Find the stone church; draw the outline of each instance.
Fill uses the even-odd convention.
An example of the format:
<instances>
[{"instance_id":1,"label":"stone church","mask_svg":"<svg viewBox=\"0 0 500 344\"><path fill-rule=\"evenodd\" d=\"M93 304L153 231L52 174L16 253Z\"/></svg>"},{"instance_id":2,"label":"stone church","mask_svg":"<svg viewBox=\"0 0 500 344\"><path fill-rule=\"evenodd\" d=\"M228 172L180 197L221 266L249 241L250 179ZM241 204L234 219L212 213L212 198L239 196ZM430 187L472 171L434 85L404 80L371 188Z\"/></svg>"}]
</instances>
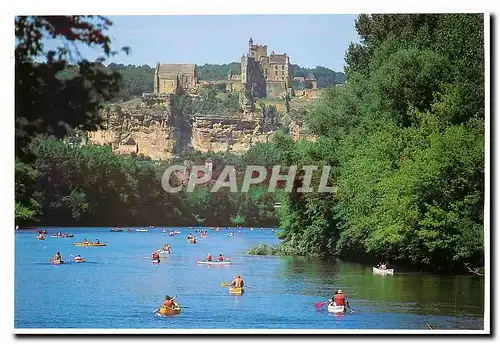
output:
<instances>
[{"instance_id":1,"label":"stone church","mask_svg":"<svg viewBox=\"0 0 500 344\"><path fill-rule=\"evenodd\" d=\"M154 93L158 94L165 93L172 93L179 89L192 90L196 88L197 81L196 70L196 64L160 64L159 61L156 65L154 76Z\"/></svg>"}]
</instances>

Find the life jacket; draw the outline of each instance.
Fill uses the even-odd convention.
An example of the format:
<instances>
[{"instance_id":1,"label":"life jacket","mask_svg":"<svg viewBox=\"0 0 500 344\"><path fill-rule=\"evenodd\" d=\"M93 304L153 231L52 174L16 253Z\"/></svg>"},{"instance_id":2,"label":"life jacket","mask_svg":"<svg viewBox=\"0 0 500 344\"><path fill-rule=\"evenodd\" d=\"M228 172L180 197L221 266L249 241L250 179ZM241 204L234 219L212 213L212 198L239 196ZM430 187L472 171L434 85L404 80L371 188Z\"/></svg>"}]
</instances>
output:
<instances>
[{"instance_id":1,"label":"life jacket","mask_svg":"<svg viewBox=\"0 0 500 344\"><path fill-rule=\"evenodd\" d=\"M212 256L207 256L207 261L212 261Z\"/></svg>"},{"instance_id":2,"label":"life jacket","mask_svg":"<svg viewBox=\"0 0 500 344\"><path fill-rule=\"evenodd\" d=\"M173 306L173 301L171 300L165 300L163 304L165 307L169 307L169 308Z\"/></svg>"},{"instance_id":3,"label":"life jacket","mask_svg":"<svg viewBox=\"0 0 500 344\"><path fill-rule=\"evenodd\" d=\"M219 256L218 259L218 261L224 261L224 258L221 256Z\"/></svg>"},{"instance_id":4,"label":"life jacket","mask_svg":"<svg viewBox=\"0 0 500 344\"><path fill-rule=\"evenodd\" d=\"M342 294L339 294L335 295L335 304L338 306L343 306L344 304L344 295Z\"/></svg>"}]
</instances>

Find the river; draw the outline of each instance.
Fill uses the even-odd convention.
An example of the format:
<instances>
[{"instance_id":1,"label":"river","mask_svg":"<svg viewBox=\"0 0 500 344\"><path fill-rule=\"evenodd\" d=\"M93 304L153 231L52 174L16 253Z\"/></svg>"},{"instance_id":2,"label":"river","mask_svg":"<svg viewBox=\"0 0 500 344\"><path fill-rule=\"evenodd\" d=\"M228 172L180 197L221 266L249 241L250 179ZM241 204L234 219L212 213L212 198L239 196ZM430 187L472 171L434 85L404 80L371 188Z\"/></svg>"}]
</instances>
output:
<instances>
[{"instance_id":1,"label":"river","mask_svg":"<svg viewBox=\"0 0 500 344\"><path fill-rule=\"evenodd\" d=\"M234 237L228 237L228 230L210 231L206 239L199 238L199 244L186 244L187 228L181 228L182 234L172 237L156 228L146 232L110 232L110 228L46 228L52 234L59 230L75 234L75 238L47 238L43 241L37 240L33 231L17 231L15 235L15 328L77 328L106 329L110 328L153 329L351 329L411 329L428 330L461 329L482 330L484 326L484 278L480 276L460 276L446 277L424 274L396 272L393 276L373 275L372 267L337 261L328 262L312 258L250 256L245 252L256 243L277 244L278 240L270 229L263 230L233 229ZM342 288L355 312L339 316L328 313L325 306L316 310L315 304L331 297L332 288ZM166 294L175 295L182 308L182 314L168 317L158 317L153 312L162 302ZM239 272L248 286L242 296L231 296L220 282L229 282ZM208 253L217 256L222 253L233 261L231 266L205 266L196 263ZM165 243L171 243L173 253L158 264L151 264L150 254ZM78 264L51 265L48 261L58 250L65 261L69 261L71 255L80 254L87 262ZM107 247L73 247L72 242L81 241L85 238L107 243Z\"/></svg>"}]
</instances>

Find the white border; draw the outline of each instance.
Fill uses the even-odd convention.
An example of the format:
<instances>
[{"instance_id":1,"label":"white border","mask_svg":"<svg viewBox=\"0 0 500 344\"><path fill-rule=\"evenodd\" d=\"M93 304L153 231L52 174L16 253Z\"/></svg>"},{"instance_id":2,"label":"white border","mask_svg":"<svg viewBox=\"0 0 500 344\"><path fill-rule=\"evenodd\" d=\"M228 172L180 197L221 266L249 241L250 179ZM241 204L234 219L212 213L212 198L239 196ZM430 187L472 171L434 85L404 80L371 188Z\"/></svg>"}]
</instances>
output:
<instances>
[{"instance_id":1,"label":"white border","mask_svg":"<svg viewBox=\"0 0 500 344\"><path fill-rule=\"evenodd\" d=\"M352 0L340 4L314 1L301 2L277 0L273 1L254 0L249 3L233 1L224 2L216 0L176 1L119 2L105 2L93 0L87 0L83 2L71 2L57 0L49 1L28 0L21 2L9 2L3 4L1 29L3 45L8 47L9 54L2 54L3 61L0 65L2 69L2 104L5 108L2 118L4 122L1 126L3 142L1 152L4 164L1 190L10 190L1 194L5 201L0 209L4 233L3 241L14 243L13 198L13 163L14 159L13 148L14 137L13 128L14 99L13 88L14 81L13 52L14 43L12 21L15 14L47 14L98 13L104 15L135 14L239 14L332 13L404 13L457 12L484 12L497 5L489 1L470 1L464 0L446 1L424 0L407 2L391 0L368 1ZM314 334L339 333L346 334L418 334L422 333L463 334L490 333L489 319L490 285L491 267L490 262L489 235L491 228L490 217L490 178L489 174L490 162L490 104L489 97L490 83L489 26L485 22L486 110L486 149L485 242L486 268L485 289L485 329L481 331L458 331L356 330L337 331L333 330L166 330L139 330L125 329L113 330L91 329L64 330L60 329L13 329L14 319L14 265L8 262L13 261L14 254L13 245L5 245L1 251L4 271L2 275L7 277L6 283L2 283L2 296L7 295L7 301L0 304L9 305L10 312L0 312L1 324L9 329L4 328L0 335L4 337L8 332L12 333L77 334L84 333L107 334L149 334L172 333L212 334L216 333L239 334L254 334L258 333L275 334L297 334L301 333ZM9 341L13 338L7 337Z\"/></svg>"},{"instance_id":2,"label":"white border","mask_svg":"<svg viewBox=\"0 0 500 344\"><path fill-rule=\"evenodd\" d=\"M19 334L30 334L34 333L41 334L314 334L405 334L424 334L428 335L437 334L485 334L484 330L391 330L367 330L363 329L355 330L356 329L348 330L312 329L219 329L120 329L116 330L112 329L15 329L14 333Z\"/></svg>"},{"instance_id":3,"label":"white border","mask_svg":"<svg viewBox=\"0 0 500 344\"><path fill-rule=\"evenodd\" d=\"M490 82L489 78L490 74L490 14L484 14L484 21L485 65L485 151L485 192L484 231L484 243L485 265L485 286L484 290L485 292L484 325L484 329L488 334L490 331L490 317L491 319L490 308L486 305L490 305L491 299L490 281L491 277L490 246L491 225L490 220L491 189L490 170L491 169L490 162L491 154L490 150L491 144L490 131L491 125L490 102Z\"/></svg>"}]
</instances>

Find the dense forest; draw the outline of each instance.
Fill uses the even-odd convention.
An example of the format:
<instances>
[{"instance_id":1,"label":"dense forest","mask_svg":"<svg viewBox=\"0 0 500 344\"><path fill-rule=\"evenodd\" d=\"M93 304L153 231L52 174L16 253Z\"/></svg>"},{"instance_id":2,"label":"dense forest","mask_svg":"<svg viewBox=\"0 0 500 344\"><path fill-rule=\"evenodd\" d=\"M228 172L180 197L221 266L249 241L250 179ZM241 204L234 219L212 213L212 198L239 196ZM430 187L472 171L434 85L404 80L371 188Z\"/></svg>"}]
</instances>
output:
<instances>
[{"instance_id":1,"label":"dense forest","mask_svg":"<svg viewBox=\"0 0 500 344\"><path fill-rule=\"evenodd\" d=\"M147 225L168 226L189 226L204 225L223 226L238 225L261 226L273 226L277 224L274 214L275 194L266 192L266 186L252 186L248 193L231 193L226 187L217 192L211 193L211 184L199 186L191 194L185 191L171 194L164 191L161 184L161 178L168 164L151 161L148 157L116 155L109 147L86 145L80 147L68 144L68 140L63 141L49 138L38 138L31 143L29 149L34 158L29 164L16 159L16 222L21 225L84 226L142 226ZM231 163L242 168L248 163L252 164L251 155L239 156L225 155L210 155L218 168L214 172L214 180L226 163ZM178 160L190 159L194 164L203 164L208 155L195 153Z\"/></svg>"},{"instance_id":2,"label":"dense forest","mask_svg":"<svg viewBox=\"0 0 500 344\"><path fill-rule=\"evenodd\" d=\"M23 225L98 225L102 226L163 225L219 225L242 224L250 226L279 224L281 244L256 253L297 255L334 256L350 260L384 260L397 264L446 273L463 271L465 265L484 266L485 97L483 14L386 14L359 16L354 24L361 39L360 43L350 45L345 55L347 84L343 87L330 87L320 101L307 111L306 125L318 136L315 142L293 140L279 132L270 143L253 145L245 155L189 153L181 158L200 163L210 156L218 169L228 163L243 168L247 165L328 165L332 167L330 177L336 188L336 193L298 193L304 175L297 175L292 193L268 193L265 185L253 187L248 193L231 193L225 188L211 194L207 186L190 193L167 194L161 187L161 177L166 165L140 156L117 156L109 147L79 146L72 143L76 134L101 128L100 110L107 101L134 96L153 83L145 76L154 71L148 67L110 65L103 69L103 61L114 54L104 30L113 23L103 17L16 17L16 183L15 187L16 223ZM76 41L102 49L103 60L90 62L82 58L77 65L70 65L66 43ZM49 36L63 41L60 49L45 51L41 42ZM208 78L217 78L214 66L203 67ZM70 27L79 27L79 35L72 34ZM35 62L41 56L46 56L48 63ZM282 203L277 212L272 205ZM313 182L320 178L315 172Z\"/></svg>"},{"instance_id":3,"label":"dense forest","mask_svg":"<svg viewBox=\"0 0 500 344\"><path fill-rule=\"evenodd\" d=\"M347 86L340 88L331 88L306 119L308 126L320 137L314 145L297 144L288 146L282 165L299 161L304 164L326 163L332 166L337 190L335 194L308 193L292 195L283 200L279 215L281 246L278 251L288 254L334 256L355 260L382 259L423 269L447 272L464 269L465 264L480 266L484 264L484 217L485 139L483 14L453 14L413 15L360 15L355 24L362 41L358 44L351 44L346 54Z\"/></svg>"}]
</instances>

